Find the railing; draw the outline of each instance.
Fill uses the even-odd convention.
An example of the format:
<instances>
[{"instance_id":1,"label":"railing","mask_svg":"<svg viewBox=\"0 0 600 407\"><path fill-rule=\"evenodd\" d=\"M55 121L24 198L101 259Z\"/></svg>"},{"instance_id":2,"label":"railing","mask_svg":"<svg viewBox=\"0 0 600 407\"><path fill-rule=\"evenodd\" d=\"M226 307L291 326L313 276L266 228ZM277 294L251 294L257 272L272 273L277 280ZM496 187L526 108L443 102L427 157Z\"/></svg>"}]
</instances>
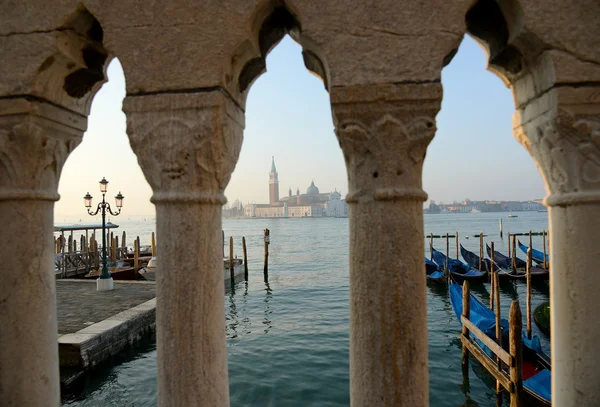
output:
<instances>
[{"instance_id":1,"label":"railing","mask_svg":"<svg viewBox=\"0 0 600 407\"><path fill-rule=\"evenodd\" d=\"M461 342L463 347L462 360L463 374L468 375L468 353L472 355L493 375L497 382L497 393L501 385L510 395L510 407L522 407L522 390L523 386L522 373L522 315L518 301L513 301L510 308L509 319L509 353L501 347L501 334L497 328L497 341L495 341L478 328L469 320L470 310L470 291L468 282L463 282L463 312L461 316L462 329ZM475 341L472 336L482 342L494 355L496 360L492 359Z\"/></svg>"}]
</instances>

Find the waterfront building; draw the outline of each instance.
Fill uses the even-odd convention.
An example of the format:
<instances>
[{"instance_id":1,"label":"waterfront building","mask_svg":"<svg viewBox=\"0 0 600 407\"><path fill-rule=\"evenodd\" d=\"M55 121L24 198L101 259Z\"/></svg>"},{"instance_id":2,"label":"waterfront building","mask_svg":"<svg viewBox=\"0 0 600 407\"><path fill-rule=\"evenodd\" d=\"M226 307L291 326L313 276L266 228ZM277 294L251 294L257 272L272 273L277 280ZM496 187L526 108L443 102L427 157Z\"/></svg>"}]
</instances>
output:
<instances>
[{"instance_id":1,"label":"waterfront building","mask_svg":"<svg viewBox=\"0 0 600 407\"><path fill-rule=\"evenodd\" d=\"M296 189L296 194L292 196L292 189L289 188L287 196L279 198L279 180L274 158L273 156L269 176L269 204L248 204L244 206L244 215L247 217L269 218L274 217L348 217L348 205L345 200L341 199L341 195L336 189L333 192L321 193L319 189L315 184L313 180L304 194L300 194L299 188Z\"/></svg>"}]
</instances>

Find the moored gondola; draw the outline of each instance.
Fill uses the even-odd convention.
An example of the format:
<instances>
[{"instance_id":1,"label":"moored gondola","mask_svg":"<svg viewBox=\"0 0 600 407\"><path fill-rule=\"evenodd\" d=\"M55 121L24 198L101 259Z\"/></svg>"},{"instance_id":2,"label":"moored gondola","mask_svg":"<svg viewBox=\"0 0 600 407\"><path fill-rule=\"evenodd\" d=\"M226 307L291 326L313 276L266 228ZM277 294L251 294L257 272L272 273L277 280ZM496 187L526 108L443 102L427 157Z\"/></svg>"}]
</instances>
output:
<instances>
[{"instance_id":1,"label":"moored gondola","mask_svg":"<svg viewBox=\"0 0 600 407\"><path fill-rule=\"evenodd\" d=\"M479 271L457 259L448 258L442 253L432 248L431 248L433 260L442 270L446 268L446 260L448 263L448 268L451 279L459 283L461 283L466 280L470 281L472 283L481 283L487 281L488 277L487 278L488 273L487 270Z\"/></svg>"},{"instance_id":2,"label":"moored gondola","mask_svg":"<svg viewBox=\"0 0 600 407\"><path fill-rule=\"evenodd\" d=\"M534 336L530 340L522 330L522 374L524 395L544 406L551 406L551 366L550 359L543 351L538 337ZM481 332L494 341L496 341L496 314L471 294L469 294L469 313L468 318ZM450 291L451 304L460 324L463 307L463 288L456 284L450 284ZM508 338L509 325L508 320L500 318L500 331L503 338L502 342L505 346L509 343ZM471 334L476 344L491 358L492 353L482 340ZM503 365L502 369L506 372L509 366Z\"/></svg>"},{"instance_id":3,"label":"moored gondola","mask_svg":"<svg viewBox=\"0 0 600 407\"><path fill-rule=\"evenodd\" d=\"M537 264L542 265L544 262L544 253L538 250L531 248L531 256L532 260L536 262ZM518 248L526 254L529 247L523 244L519 241L518 242ZM550 263L549 262L549 254L546 254L546 264Z\"/></svg>"}]
</instances>

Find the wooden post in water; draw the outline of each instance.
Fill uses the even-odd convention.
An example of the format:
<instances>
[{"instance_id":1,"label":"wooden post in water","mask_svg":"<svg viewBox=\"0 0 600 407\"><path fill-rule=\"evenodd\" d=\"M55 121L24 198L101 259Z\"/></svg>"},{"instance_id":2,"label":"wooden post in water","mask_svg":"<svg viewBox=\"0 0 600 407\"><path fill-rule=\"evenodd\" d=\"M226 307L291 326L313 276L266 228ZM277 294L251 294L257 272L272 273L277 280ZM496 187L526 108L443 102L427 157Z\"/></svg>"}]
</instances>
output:
<instances>
[{"instance_id":1,"label":"wooden post in water","mask_svg":"<svg viewBox=\"0 0 600 407\"><path fill-rule=\"evenodd\" d=\"M483 232L480 232L480 239L479 263L479 272L483 271L482 270L482 266L483 250Z\"/></svg>"},{"instance_id":2,"label":"wooden post in water","mask_svg":"<svg viewBox=\"0 0 600 407\"><path fill-rule=\"evenodd\" d=\"M268 277L268 263L269 251L270 237L270 233L269 229L264 229L264 271L265 277Z\"/></svg>"},{"instance_id":3,"label":"wooden post in water","mask_svg":"<svg viewBox=\"0 0 600 407\"><path fill-rule=\"evenodd\" d=\"M491 246L490 267L490 280L491 284L490 293L490 308L493 312L494 308L495 287L498 283L499 285L499 280L497 280L495 275L494 268L494 242L491 242Z\"/></svg>"},{"instance_id":4,"label":"wooden post in water","mask_svg":"<svg viewBox=\"0 0 600 407\"><path fill-rule=\"evenodd\" d=\"M73 241L73 252L77 252L77 242L74 238Z\"/></svg>"},{"instance_id":5,"label":"wooden post in water","mask_svg":"<svg viewBox=\"0 0 600 407\"><path fill-rule=\"evenodd\" d=\"M137 240L136 238L134 241L134 271L137 271L139 267L139 236Z\"/></svg>"},{"instance_id":6,"label":"wooden post in water","mask_svg":"<svg viewBox=\"0 0 600 407\"><path fill-rule=\"evenodd\" d=\"M499 222L500 232L500 236L502 240L503 237L503 228L502 219L500 219Z\"/></svg>"},{"instance_id":7,"label":"wooden post in water","mask_svg":"<svg viewBox=\"0 0 600 407\"><path fill-rule=\"evenodd\" d=\"M433 252L432 254L433 250L432 251L433 247L433 233L431 233L430 236L430 260L434 261L433 260Z\"/></svg>"},{"instance_id":8,"label":"wooden post in water","mask_svg":"<svg viewBox=\"0 0 600 407\"><path fill-rule=\"evenodd\" d=\"M522 407L522 362L522 315L518 300L514 300L511 305L509 315L509 325L510 329L509 336L509 352L513 359L514 363L509 367L510 379L514 386L513 390L510 394L510 407Z\"/></svg>"},{"instance_id":9,"label":"wooden post in water","mask_svg":"<svg viewBox=\"0 0 600 407\"><path fill-rule=\"evenodd\" d=\"M508 257L512 259L511 250L511 236L509 231L508 233Z\"/></svg>"},{"instance_id":10,"label":"wooden post in water","mask_svg":"<svg viewBox=\"0 0 600 407\"><path fill-rule=\"evenodd\" d=\"M152 232L151 237L151 243L152 257L155 257L156 255L156 249L155 234L156 233Z\"/></svg>"},{"instance_id":11,"label":"wooden post in water","mask_svg":"<svg viewBox=\"0 0 600 407\"><path fill-rule=\"evenodd\" d=\"M122 247L122 249L126 249L127 248L126 241L126 233L127 232L123 231L122 238L122 243L121 241Z\"/></svg>"},{"instance_id":12,"label":"wooden post in water","mask_svg":"<svg viewBox=\"0 0 600 407\"><path fill-rule=\"evenodd\" d=\"M501 316L500 298L498 274L497 273L493 275L494 285L495 308L496 324L496 341L501 348L502 346ZM496 394L501 393L502 389L501 383L498 381L496 381ZM497 355L497 358L496 358L498 370L502 372L502 364L500 359Z\"/></svg>"},{"instance_id":13,"label":"wooden post in water","mask_svg":"<svg viewBox=\"0 0 600 407\"><path fill-rule=\"evenodd\" d=\"M136 237L138 249L138 257L139 257L141 249L141 245L139 236Z\"/></svg>"},{"instance_id":14,"label":"wooden post in water","mask_svg":"<svg viewBox=\"0 0 600 407\"><path fill-rule=\"evenodd\" d=\"M229 252L230 270L230 274L231 282L233 283L235 282L234 263L234 254L233 241L233 237L230 237L229 242Z\"/></svg>"},{"instance_id":15,"label":"wooden post in water","mask_svg":"<svg viewBox=\"0 0 600 407\"><path fill-rule=\"evenodd\" d=\"M546 258L546 232L544 228L543 233L543 257L544 255L543 262L543 268L545 271L547 267Z\"/></svg>"},{"instance_id":16,"label":"wooden post in water","mask_svg":"<svg viewBox=\"0 0 600 407\"><path fill-rule=\"evenodd\" d=\"M449 235L450 234L446 233L446 257L445 270L448 275L449 275Z\"/></svg>"},{"instance_id":17,"label":"wooden post in water","mask_svg":"<svg viewBox=\"0 0 600 407\"><path fill-rule=\"evenodd\" d=\"M462 315L469 320L470 316L470 287L468 281L464 281L462 287ZM461 362L464 376L468 374L468 351L467 347L463 343L462 350L462 358ZM469 331L465 324L462 324L462 335L465 339L469 339L470 336Z\"/></svg>"},{"instance_id":18,"label":"wooden post in water","mask_svg":"<svg viewBox=\"0 0 600 407\"><path fill-rule=\"evenodd\" d=\"M248 278L248 270L247 257L247 253L246 242L245 237L242 237L242 243L243 255L244 267L245 279L247 282Z\"/></svg>"},{"instance_id":19,"label":"wooden post in water","mask_svg":"<svg viewBox=\"0 0 600 407\"><path fill-rule=\"evenodd\" d=\"M526 301L527 323L527 336L530 340L532 336L531 315L531 273L532 251L531 246L527 249L526 266L526 280L527 286Z\"/></svg>"},{"instance_id":20,"label":"wooden post in water","mask_svg":"<svg viewBox=\"0 0 600 407\"><path fill-rule=\"evenodd\" d=\"M111 241L112 246L111 248L112 256L112 261L115 262L116 262L117 252L117 245L116 238L113 237Z\"/></svg>"},{"instance_id":21,"label":"wooden post in water","mask_svg":"<svg viewBox=\"0 0 600 407\"><path fill-rule=\"evenodd\" d=\"M100 270L100 255L98 249L98 243L94 236L94 258L95 268L96 270Z\"/></svg>"},{"instance_id":22,"label":"wooden post in water","mask_svg":"<svg viewBox=\"0 0 600 407\"><path fill-rule=\"evenodd\" d=\"M456 249L456 258L459 259L459 240L458 233L457 231L455 235Z\"/></svg>"},{"instance_id":23,"label":"wooden post in water","mask_svg":"<svg viewBox=\"0 0 600 407\"><path fill-rule=\"evenodd\" d=\"M67 245L68 251L69 253L73 251L73 246L72 248L73 242L73 236L71 233L68 238L68 247Z\"/></svg>"},{"instance_id":24,"label":"wooden post in water","mask_svg":"<svg viewBox=\"0 0 600 407\"><path fill-rule=\"evenodd\" d=\"M511 263L513 272L514 271L516 271L516 237L514 234L512 237L512 263Z\"/></svg>"}]
</instances>

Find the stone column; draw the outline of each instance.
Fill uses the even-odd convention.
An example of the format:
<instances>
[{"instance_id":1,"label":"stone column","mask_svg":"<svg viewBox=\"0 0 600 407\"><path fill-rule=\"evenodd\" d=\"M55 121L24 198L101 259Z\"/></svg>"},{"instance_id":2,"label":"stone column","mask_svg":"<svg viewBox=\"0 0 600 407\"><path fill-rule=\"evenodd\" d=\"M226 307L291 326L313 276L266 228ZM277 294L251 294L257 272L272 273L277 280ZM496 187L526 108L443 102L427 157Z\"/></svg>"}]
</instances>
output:
<instances>
[{"instance_id":1,"label":"stone column","mask_svg":"<svg viewBox=\"0 0 600 407\"><path fill-rule=\"evenodd\" d=\"M530 152L544 176L547 188L551 192L545 202L549 209L550 245L552 365L552 400L554 405L567 407L600 405L600 313L600 275L598 271L598 258L600 251L600 88L591 86L575 87L562 86L551 89L519 110L514 117L515 136Z\"/></svg>"},{"instance_id":2,"label":"stone column","mask_svg":"<svg viewBox=\"0 0 600 407\"><path fill-rule=\"evenodd\" d=\"M345 158L348 173L349 189L347 200L350 206L350 364L351 404L357 406L381 406L412 407L428 405L427 326L426 319L426 283L424 267L424 244L423 203L428 197L422 189L422 167L428 145L435 133L435 117L440 108L442 90L440 82L418 85L376 85L335 88L331 90L332 107L337 136Z\"/></svg>"},{"instance_id":3,"label":"stone column","mask_svg":"<svg viewBox=\"0 0 600 407\"><path fill-rule=\"evenodd\" d=\"M229 389L227 368L224 301L224 272L221 235L221 208L225 201L224 191L237 161L241 146L244 123L243 111L226 95L218 90L199 93L165 94L127 97L123 105L127 116L130 141L146 177L154 191L152 200L157 210L158 271L157 276L157 332L158 406L229 406Z\"/></svg>"},{"instance_id":4,"label":"stone column","mask_svg":"<svg viewBox=\"0 0 600 407\"><path fill-rule=\"evenodd\" d=\"M0 99L0 223L2 230L2 242L0 252L0 406L60 406L60 397L54 265L53 228L53 205L59 198L57 190L61 169L68 155L80 141L87 124L85 117L40 100L26 98Z\"/></svg>"}]
</instances>

